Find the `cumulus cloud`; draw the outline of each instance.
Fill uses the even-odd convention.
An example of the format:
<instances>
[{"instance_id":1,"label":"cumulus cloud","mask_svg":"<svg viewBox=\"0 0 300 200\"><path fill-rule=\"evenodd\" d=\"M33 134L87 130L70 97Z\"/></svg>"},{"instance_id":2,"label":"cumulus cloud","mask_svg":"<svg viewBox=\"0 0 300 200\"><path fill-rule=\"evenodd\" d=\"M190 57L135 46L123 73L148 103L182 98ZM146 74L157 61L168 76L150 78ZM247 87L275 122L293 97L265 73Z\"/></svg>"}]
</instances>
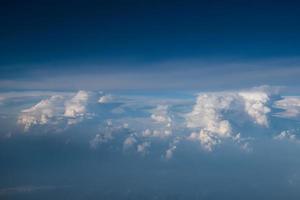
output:
<instances>
[{"instance_id":1,"label":"cumulus cloud","mask_svg":"<svg viewBox=\"0 0 300 200\"><path fill-rule=\"evenodd\" d=\"M83 120L88 114L86 108L88 101L88 96L89 98L88 92L82 91L78 91L73 97L58 95L54 95L46 99L42 100L35 105L27 109L22 110L18 118L18 124L24 125L24 130L26 131L33 126L36 125L57 124L66 120L68 124L74 124L79 122Z\"/></svg>"},{"instance_id":2,"label":"cumulus cloud","mask_svg":"<svg viewBox=\"0 0 300 200\"><path fill-rule=\"evenodd\" d=\"M114 99L112 95L108 94L106 95L104 95L99 98L98 103L104 104L105 103L109 103L113 101L113 99Z\"/></svg>"},{"instance_id":3,"label":"cumulus cloud","mask_svg":"<svg viewBox=\"0 0 300 200\"><path fill-rule=\"evenodd\" d=\"M20 116L19 114L18 123L24 126L25 131L26 131L31 127L34 125L43 125L47 124L51 122L55 124L60 117L60 115L63 111L62 103L63 103L64 98L61 96L56 96L56 95L41 101L35 105L27 109L22 110Z\"/></svg>"},{"instance_id":4,"label":"cumulus cloud","mask_svg":"<svg viewBox=\"0 0 300 200\"><path fill-rule=\"evenodd\" d=\"M176 137L170 144L168 149L167 149L165 153L164 158L168 160L172 158L175 151L177 147L178 142L179 144L180 138L178 137Z\"/></svg>"},{"instance_id":5,"label":"cumulus cloud","mask_svg":"<svg viewBox=\"0 0 300 200\"><path fill-rule=\"evenodd\" d=\"M223 118L223 112L229 110L233 102L236 98L236 94L226 93L213 93L209 94L200 94L197 99L197 101L191 113L187 114L187 127L192 128L200 128L200 133L193 132L189 137L189 139L194 140L199 140L202 146L206 149L210 151L214 145L219 143L220 138L226 138L231 136L231 126L229 122Z\"/></svg>"},{"instance_id":6,"label":"cumulus cloud","mask_svg":"<svg viewBox=\"0 0 300 200\"><path fill-rule=\"evenodd\" d=\"M142 132L142 136L145 137L153 137L164 138L169 136L173 133L172 132L171 130L167 130L163 128L161 129L157 130L159 129L152 130L150 129L146 129Z\"/></svg>"},{"instance_id":7,"label":"cumulus cloud","mask_svg":"<svg viewBox=\"0 0 300 200\"><path fill-rule=\"evenodd\" d=\"M197 141L206 151L213 151L216 146L227 140L239 145L244 150L251 151L250 142L252 139L251 131L243 129L248 126L255 129L257 133L267 131L271 132L275 128L272 123L273 117L269 118L269 114L274 112L272 105L283 110L282 112L276 114L276 116L285 116L289 118L298 116L299 101L299 97L284 97L278 101L279 96L272 96L275 92L266 86L252 89L237 91L213 92L201 93L197 95L196 102L191 95L186 101L170 99L148 99L144 97L125 98L127 99L117 98L123 103L121 107L118 105L101 105L97 104L97 99L94 100L95 105L91 105L95 93L80 91L75 94L61 95L54 95L21 112L18 119L18 123L24 125L25 131L36 125L57 124L62 125L67 127L71 124L77 123L92 116L96 119L99 132L96 132L89 142L91 148L94 149L99 145L103 143L111 142L119 137L120 145L125 150L130 148L135 150L142 155L146 155L151 145L157 142L170 145L161 149L161 156L166 159L171 159L178 148L178 136L186 142L193 141ZM292 140L295 136L295 132L283 132L273 138L279 140L285 138ZM93 116L90 112L91 106L98 106L102 108L103 113L97 115L97 109L93 110ZM285 124L280 124L280 130L284 130ZM114 112L117 108L122 108L122 112ZM118 133L130 133L126 136ZM101 94L103 98L106 95ZM100 102L109 102L105 100ZM114 113L123 113L117 115Z\"/></svg>"},{"instance_id":8,"label":"cumulus cloud","mask_svg":"<svg viewBox=\"0 0 300 200\"><path fill-rule=\"evenodd\" d=\"M246 115L255 123L261 126L268 127L268 119L267 115L270 111L270 109L267 105L269 98L268 93L263 91L249 90L251 91L235 92L220 92L199 94L195 105L192 111L186 117L187 127L200 129L200 132L193 132L188 138L191 140L198 140L206 150L211 151L215 145L219 144L224 138L233 138L234 136L231 120L227 116L233 113L237 113L241 116Z\"/></svg>"},{"instance_id":9,"label":"cumulus cloud","mask_svg":"<svg viewBox=\"0 0 300 200\"><path fill-rule=\"evenodd\" d=\"M254 92L256 91L252 92L240 92L239 95L240 96L243 98L244 102L244 107L246 112L254 121L256 123L263 126L268 126L268 123L267 114L271 111L269 107L266 106L266 104L270 99L267 93L258 91L259 92Z\"/></svg>"},{"instance_id":10,"label":"cumulus cloud","mask_svg":"<svg viewBox=\"0 0 300 200\"><path fill-rule=\"evenodd\" d=\"M150 117L154 122L154 124L152 124L153 129L148 128L143 131L142 134L143 137L158 137L163 138L168 137L172 135L172 123L173 123L168 110L169 108L169 106L165 105L158 105L156 108L151 110L151 114L152 113Z\"/></svg>"},{"instance_id":11,"label":"cumulus cloud","mask_svg":"<svg viewBox=\"0 0 300 200\"><path fill-rule=\"evenodd\" d=\"M80 90L74 97L73 97L65 103L65 109L64 116L70 118L68 122L70 124L72 124L77 123L77 122L82 120L87 114L87 112L86 107L88 102L89 96L88 92Z\"/></svg>"},{"instance_id":12,"label":"cumulus cloud","mask_svg":"<svg viewBox=\"0 0 300 200\"><path fill-rule=\"evenodd\" d=\"M287 140L296 142L300 142L297 138L296 134L297 130L296 129L293 129L289 130L285 130L283 131L279 134L275 136L274 137L275 140Z\"/></svg>"},{"instance_id":13,"label":"cumulus cloud","mask_svg":"<svg viewBox=\"0 0 300 200\"><path fill-rule=\"evenodd\" d=\"M171 123L172 121L168 114L168 106L166 105L159 105L154 109L153 109L151 117L153 120L159 123L167 124L166 125L167 127L171 127Z\"/></svg>"}]
</instances>

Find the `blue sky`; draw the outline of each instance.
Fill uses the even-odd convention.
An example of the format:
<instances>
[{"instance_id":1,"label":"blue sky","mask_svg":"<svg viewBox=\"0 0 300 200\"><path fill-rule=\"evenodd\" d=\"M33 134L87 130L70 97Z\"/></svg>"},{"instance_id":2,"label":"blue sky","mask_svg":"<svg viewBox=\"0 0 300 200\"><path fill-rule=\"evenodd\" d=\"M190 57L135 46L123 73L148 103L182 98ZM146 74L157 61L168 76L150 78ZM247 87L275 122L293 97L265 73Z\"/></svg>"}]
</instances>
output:
<instances>
[{"instance_id":1,"label":"blue sky","mask_svg":"<svg viewBox=\"0 0 300 200\"><path fill-rule=\"evenodd\" d=\"M2 46L0 55L1 89L150 89L148 75L158 80L151 89L184 89L199 88L204 83L195 83L199 79L220 80L220 74L225 77L223 83L206 83L201 89L210 88L215 89L222 88L224 82L229 82L226 87L233 88L238 84L229 76L233 73L244 80L239 80L239 86L250 87L263 84L278 85L291 85L300 84L297 80L299 73L296 68L299 64L299 6L294 2L260 1L230 1L226 2L192 1L183 2L179 1L111 1L89 2L77 1L71 4L67 2L55 1L34 2L29 3L14 1L4 2L1 8L1 24L2 28L0 41ZM80 80L81 86L67 82L66 86L52 85L51 82L60 82L55 78L73 81L74 77ZM110 82L104 78L118 77L119 84ZM249 72L253 74L250 78L244 78L244 74ZM85 79L83 75L94 77L91 81ZM268 78L258 78L264 74L269 74ZM171 75L176 72L182 76ZM280 75L282 71L287 71ZM134 74L141 79L137 79Z\"/></svg>"}]
</instances>

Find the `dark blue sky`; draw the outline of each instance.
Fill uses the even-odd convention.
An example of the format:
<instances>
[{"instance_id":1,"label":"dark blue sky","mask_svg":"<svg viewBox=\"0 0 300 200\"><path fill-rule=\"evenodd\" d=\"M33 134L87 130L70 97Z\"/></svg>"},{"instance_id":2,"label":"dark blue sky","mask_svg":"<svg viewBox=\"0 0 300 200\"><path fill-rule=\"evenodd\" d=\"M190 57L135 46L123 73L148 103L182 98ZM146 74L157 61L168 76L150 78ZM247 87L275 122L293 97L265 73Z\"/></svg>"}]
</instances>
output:
<instances>
[{"instance_id":1,"label":"dark blue sky","mask_svg":"<svg viewBox=\"0 0 300 200\"><path fill-rule=\"evenodd\" d=\"M157 1L71 1L19 1L2 1L0 8L0 23L1 27L0 36L0 72L2 80L29 77L33 77L32 72L41 71L67 73L74 71L107 72L125 72L139 70L147 70L151 64L151 69L162 69L156 64L163 62L189 60L221 61L226 60L242 63L253 62L264 60L294 58L299 56L300 44L300 4L296 2L279 1ZM199 66L194 66L190 68L202 68Z\"/></svg>"}]
</instances>

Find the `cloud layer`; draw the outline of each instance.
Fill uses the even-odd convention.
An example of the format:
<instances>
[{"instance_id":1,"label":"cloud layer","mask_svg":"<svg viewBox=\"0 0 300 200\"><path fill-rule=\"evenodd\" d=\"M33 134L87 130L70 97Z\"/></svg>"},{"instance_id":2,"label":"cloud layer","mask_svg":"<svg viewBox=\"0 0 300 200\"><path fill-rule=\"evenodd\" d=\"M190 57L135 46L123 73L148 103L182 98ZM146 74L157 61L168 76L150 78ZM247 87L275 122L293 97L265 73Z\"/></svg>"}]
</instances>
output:
<instances>
[{"instance_id":1,"label":"cloud layer","mask_svg":"<svg viewBox=\"0 0 300 200\"><path fill-rule=\"evenodd\" d=\"M270 139L297 138L296 133L284 132L294 127L299 118L299 97L280 96L272 87L259 87L245 90L198 93L195 101L192 95L187 98L170 98L117 95L106 94L81 90L75 93L52 93L28 107L20 110L17 117L17 122L28 134L32 132L41 132L50 134L57 131L63 132L70 128L83 123L86 128L88 140L91 149L96 149L104 144L113 144L121 147L122 151L136 152L137 154L146 155L158 144L162 146L161 156L166 159L171 159L177 151L181 143L198 142L205 151L212 151L226 141L233 143L242 149L247 151L251 149L251 141L256 138L258 134L273 135ZM279 120L283 117L290 121L288 125ZM273 120L281 122L274 125Z\"/></svg>"}]
</instances>

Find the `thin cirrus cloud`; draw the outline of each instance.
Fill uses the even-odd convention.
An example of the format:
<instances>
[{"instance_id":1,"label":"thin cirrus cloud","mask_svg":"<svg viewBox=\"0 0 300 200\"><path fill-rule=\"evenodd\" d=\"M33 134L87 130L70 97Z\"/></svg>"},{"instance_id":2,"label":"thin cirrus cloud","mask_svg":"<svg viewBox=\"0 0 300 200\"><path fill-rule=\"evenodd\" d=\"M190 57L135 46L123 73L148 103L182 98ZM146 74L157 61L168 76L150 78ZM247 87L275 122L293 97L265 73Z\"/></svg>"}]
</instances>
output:
<instances>
[{"instance_id":1,"label":"thin cirrus cloud","mask_svg":"<svg viewBox=\"0 0 300 200\"><path fill-rule=\"evenodd\" d=\"M258 84L285 85L293 86L300 83L298 79L300 72L298 67L300 60L296 58L290 59L278 59L255 61L256 60L234 61L217 59L221 61L203 60L168 61L146 64L139 64L140 69L134 68L130 68L125 71L121 70L127 65L116 64L111 68L119 70L108 70L104 72L100 70L106 65L92 66L84 66L88 69L93 69L93 74L81 68L72 72L67 71L57 75L56 72L48 71L41 71L37 72L33 71L28 72L30 78L25 80L16 78L4 79L0 81L1 88L36 89L50 89L54 90L59 89L77 89L96 90L100 87L105 90L134 89L196 89L207 90L219 88L231 89L239 86L240 88L251 87ZM41 77L39 80L34 77ZM136 63L131 65L137 65Z\"/></svg>"}]
</instances>

